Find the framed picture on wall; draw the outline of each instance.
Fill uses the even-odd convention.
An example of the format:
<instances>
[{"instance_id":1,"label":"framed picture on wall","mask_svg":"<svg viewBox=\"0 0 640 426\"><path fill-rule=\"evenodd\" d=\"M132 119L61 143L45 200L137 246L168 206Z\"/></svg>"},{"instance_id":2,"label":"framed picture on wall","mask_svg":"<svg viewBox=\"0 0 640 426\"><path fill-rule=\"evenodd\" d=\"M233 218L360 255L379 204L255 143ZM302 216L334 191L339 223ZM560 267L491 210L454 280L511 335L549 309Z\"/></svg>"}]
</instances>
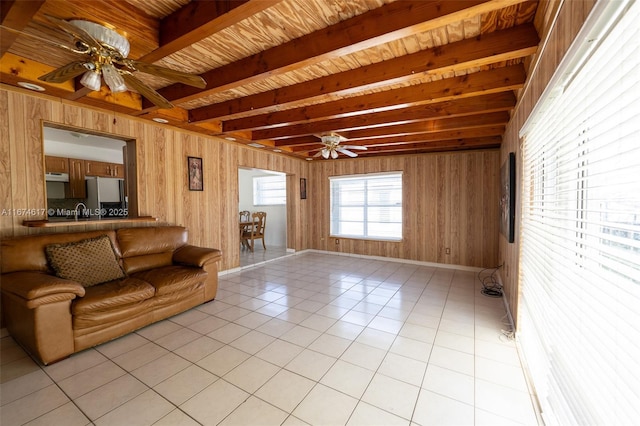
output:
<instances>
[{"instance_id":1,"label":"framed picture on wall","mask_svg":"<svg viewBox=\"0 0 640 426\"><path fill-rule=\"evenodd\" d=\"M306 179L307 178L300 178L300 197L301 199L305 199L307 198Z\"/></svg>"},{"instance_id":2,"label":"framed picture on wall","mask_svg":"<svg viewBox=\"0 0 640 426\"><path fill-rule=\"evenodd\" d=\"M515 231L514 229L515 223L515 188L516 184L515 180L516 176L515 167L515 154L510 152L507 159L501 168L500 195L500 231L507 239L509 243L513 243Z\"/></svg>"},{"instance_id":3,"label":"framed picture on wall","mask_svg":"<svg viewBox=\"0 0 640 426\"><path fill-rule=\"evenodd\" d=\"M188 157L188 182L189 190L194 191L203 191L203 169L202 158L194 157Z\"/></svg>"}]
</instances>

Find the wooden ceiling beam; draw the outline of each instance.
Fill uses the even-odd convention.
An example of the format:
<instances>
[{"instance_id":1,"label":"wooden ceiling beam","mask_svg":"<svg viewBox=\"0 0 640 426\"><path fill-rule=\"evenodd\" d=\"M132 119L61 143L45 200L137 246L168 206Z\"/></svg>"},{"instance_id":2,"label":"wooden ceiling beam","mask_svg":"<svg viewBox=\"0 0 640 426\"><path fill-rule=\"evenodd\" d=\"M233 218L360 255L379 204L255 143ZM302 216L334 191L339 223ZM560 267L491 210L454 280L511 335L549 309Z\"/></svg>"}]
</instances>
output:
<instances>
[{"instance_id":1,"label":"wooden ceiling beam","mask_svg":"<svg viewBox=\"0 0 640 426\"><path fill-rule=\"evenodd\" d=\"M419 133L408 135L369 139L349 140L344 144L372 147L391 147L401 145L459 139L468 139L481 137L502 136L505 130L504 126L498 125L472 129L456 130L452 130L430 133ZM311 143L305 143L302 141L298 144L293 143L282 146L280 140L276 144L277 147L290 147L293 152L305 152L315 148L321 144L317 138Z\"/></svg>"},{"instance_id":2,"label":"wooden ceiling beam","mask_svg":"<svg viewBox=\"0 0 640 426\"><path fill-rule=\"evenodd\" d=\"M312 134L343 131L385 125L405 123L448 117L452 117L472 114L511 110L516 105L516 96L510 91L467 98L416 106L407 108L391 110L356 116L351 116L306 123L297 124L285 127L287 134L294 135ZM227 127L228 122L223 122L223 131L241 130Z\"/></svg>"},{"instance_id":3,"label":"wooden ceiling beam","mask_svg":"<svg viewBox=\"0 0 640 426\"><path fill-rule=\"evenodd\" d=\"M30 22L44 4L44 0L15 0L5 1L3 0L0 9L0 24L17 31L22 31ZM0 58L11 48L13 43L19 35L18 33L0 29Z\"/></svg>"},{"instance_id":4,"label":"wooden ceiling beam","mask_svg":"<svg viewBox=\"0 0 640 426\"><path fill-rule=\"evenodd\" d=\"M272 114L279 117L283 122L316 121L323 119L350 117L357 121L359 115L381 111L405 108L463 98L515 90L522 87L526 77L523 65L515 65L438 81L360 96L345 99L296 109L283 111ZM291 132L296 128L292 126L281 126L279 127L253 131L253 140L286 138L297 136ZM306 135L322 131L320 125L315 130L311 125L305 128Z\"/></svg>"},{"instance_id":5,"label":"wooden ceiling beam","mask_svg":"<svg viewBox=\"0 0 640 426\"><path fill-rule=\"evenodd\" d=\"M145 62L155 62L204 39L268 8L283 0L194 0L184 6L170 15L162 19L159 30L159 48L138 59Z\"/></svg>"},{"instance_id":6,"label":"wooden ceiling beam","mask_svg":"<svg viewBox=\"0 0 640 426\"><path fill-rule=\"evenodd\" d=\"M281 109L284 104L290 107L321 96L352 93L356 91L409 81L423 76L454 72L524 57L536 53L539 40L536 30L531 23L491 33L384 61L281 88L194 109L190 113L190 121L195 122L217 119L232 119L248 113L252 115L269 112L277 104ZM248 127L252 126L250 118L245 118Z\"/></svg>"},{"instance_id":7,"label":"wooden ceiling beam","mask_svg":"<svg viewBox=\"0 0 640 426\"><path fill-rule=\"evenodd\" d=\"M425 143L418 143L392 147L372 147L365 151L358 151L358 156L365 156L377 154L404 153L416 153L416 151L425 152L437 149L445 150L462 149L472 149L495 148L499 147L502 141L501 136L491 136L493 137L475 138L461 139L442 141L436 141Z\"/></svg>"},{"instance_id":8,"label":"wooden ceiling beam","mask_svg":"<svg viewBox=\"0 0 640 426\"><path fill-rule=\"evenodd\" d=\"M206 72L202 76L207 82L206 89L198 89L178 83L159 90L161 94L170 101L177 103L187 102L236 87L260 81L266 78L292 71L326 60L346 55L464 20L479 15L521 3L526 0L451 0L443 1L408 0L390 3L362 14L319 30L235 62ZM142 107L153 107L149 103Z\"/></svg>"}]
</instances>

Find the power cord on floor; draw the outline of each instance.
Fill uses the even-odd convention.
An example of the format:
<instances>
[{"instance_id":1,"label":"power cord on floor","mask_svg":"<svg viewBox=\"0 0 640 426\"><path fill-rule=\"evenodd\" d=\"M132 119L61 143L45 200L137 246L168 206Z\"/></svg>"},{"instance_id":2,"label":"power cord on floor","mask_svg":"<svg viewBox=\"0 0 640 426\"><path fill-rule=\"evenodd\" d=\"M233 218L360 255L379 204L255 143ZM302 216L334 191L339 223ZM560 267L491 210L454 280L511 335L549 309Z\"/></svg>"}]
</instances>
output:
<instances>
[{"instance_id":1,"label":"power cord on floor","mask_svg":"<svg viewBox=\"0 0 640 426\"><path fill-rule=\"evenodd\" d=\"M502 297L503 293L502 290L502 286L497 279L496 274L497 270L502 266L502 264L495 267L490 268L486 268L482 270L478 273L478 277L483 287L481 291L482 294L489 297ZM493 271L490 274L486 275L487 271L491 271L489 270Z\"/></svg>"}]
</instances>

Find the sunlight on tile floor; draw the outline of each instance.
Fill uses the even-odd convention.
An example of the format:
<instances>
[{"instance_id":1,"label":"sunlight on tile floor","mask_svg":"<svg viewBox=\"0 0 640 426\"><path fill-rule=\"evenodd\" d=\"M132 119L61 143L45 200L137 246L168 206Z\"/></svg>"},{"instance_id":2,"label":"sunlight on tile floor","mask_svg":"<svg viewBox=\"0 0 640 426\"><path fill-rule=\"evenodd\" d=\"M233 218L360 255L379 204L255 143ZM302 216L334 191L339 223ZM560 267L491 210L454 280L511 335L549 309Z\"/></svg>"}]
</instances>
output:
<instances>
[{"instance_id":1,"label":"sunlight on tile floor","mask_svg":"<svg viewBox=\"0 0 640 426\"><path fill-rule=\"evenodd\" d=\"M19 425L305 425L474 425L538 424L514 343L502 337L504 309L502 300L480 295L480 284L474 272L318 253L306 253L271 261L260 266L221 276L216 300L44 368L34 363L5 332L1 340L1 425Z\"/></svg>"}]
</instances>

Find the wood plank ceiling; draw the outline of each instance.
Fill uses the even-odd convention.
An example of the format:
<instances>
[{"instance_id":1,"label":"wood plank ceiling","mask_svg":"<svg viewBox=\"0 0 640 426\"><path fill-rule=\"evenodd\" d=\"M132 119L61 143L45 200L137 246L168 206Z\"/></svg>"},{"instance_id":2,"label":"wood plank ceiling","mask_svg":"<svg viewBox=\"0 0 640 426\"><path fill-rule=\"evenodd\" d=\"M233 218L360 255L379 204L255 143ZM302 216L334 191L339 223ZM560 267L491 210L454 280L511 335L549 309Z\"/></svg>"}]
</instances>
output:
<instances>
[{"instance_id":1,"label":"wood plank ceiling","mask_svg":"<svg viewBox=\"0 0 640 426\"><path fill-rule=\"evenodd\" d=\"M301 158L312 158L322 147L318 135L335 132L348 139L347 144L366 146L367 151L358 151L360 157L498 147L540 38L534 24L539 1L510 0L418 1L400 0L234 0L208 1L168 0L72 0L2 1L0 82L13 86L25 81L41 85L48 94L148 119L163 118L174 126L247 144L254 144ZM170 101L175 108L159 109L135 92L112 94L104 84L100 92L92 92L79 84L79 77L63 84L45 84L36 78L79 57L56 46L49 41L70 45L75 41L57 29L44 16L48 14L64 19L83 19L110 25L129 39L131 46L130 58L200 75L208 82L203 90L140 73L135 75Z\"/></svg>"}]
</instances>

